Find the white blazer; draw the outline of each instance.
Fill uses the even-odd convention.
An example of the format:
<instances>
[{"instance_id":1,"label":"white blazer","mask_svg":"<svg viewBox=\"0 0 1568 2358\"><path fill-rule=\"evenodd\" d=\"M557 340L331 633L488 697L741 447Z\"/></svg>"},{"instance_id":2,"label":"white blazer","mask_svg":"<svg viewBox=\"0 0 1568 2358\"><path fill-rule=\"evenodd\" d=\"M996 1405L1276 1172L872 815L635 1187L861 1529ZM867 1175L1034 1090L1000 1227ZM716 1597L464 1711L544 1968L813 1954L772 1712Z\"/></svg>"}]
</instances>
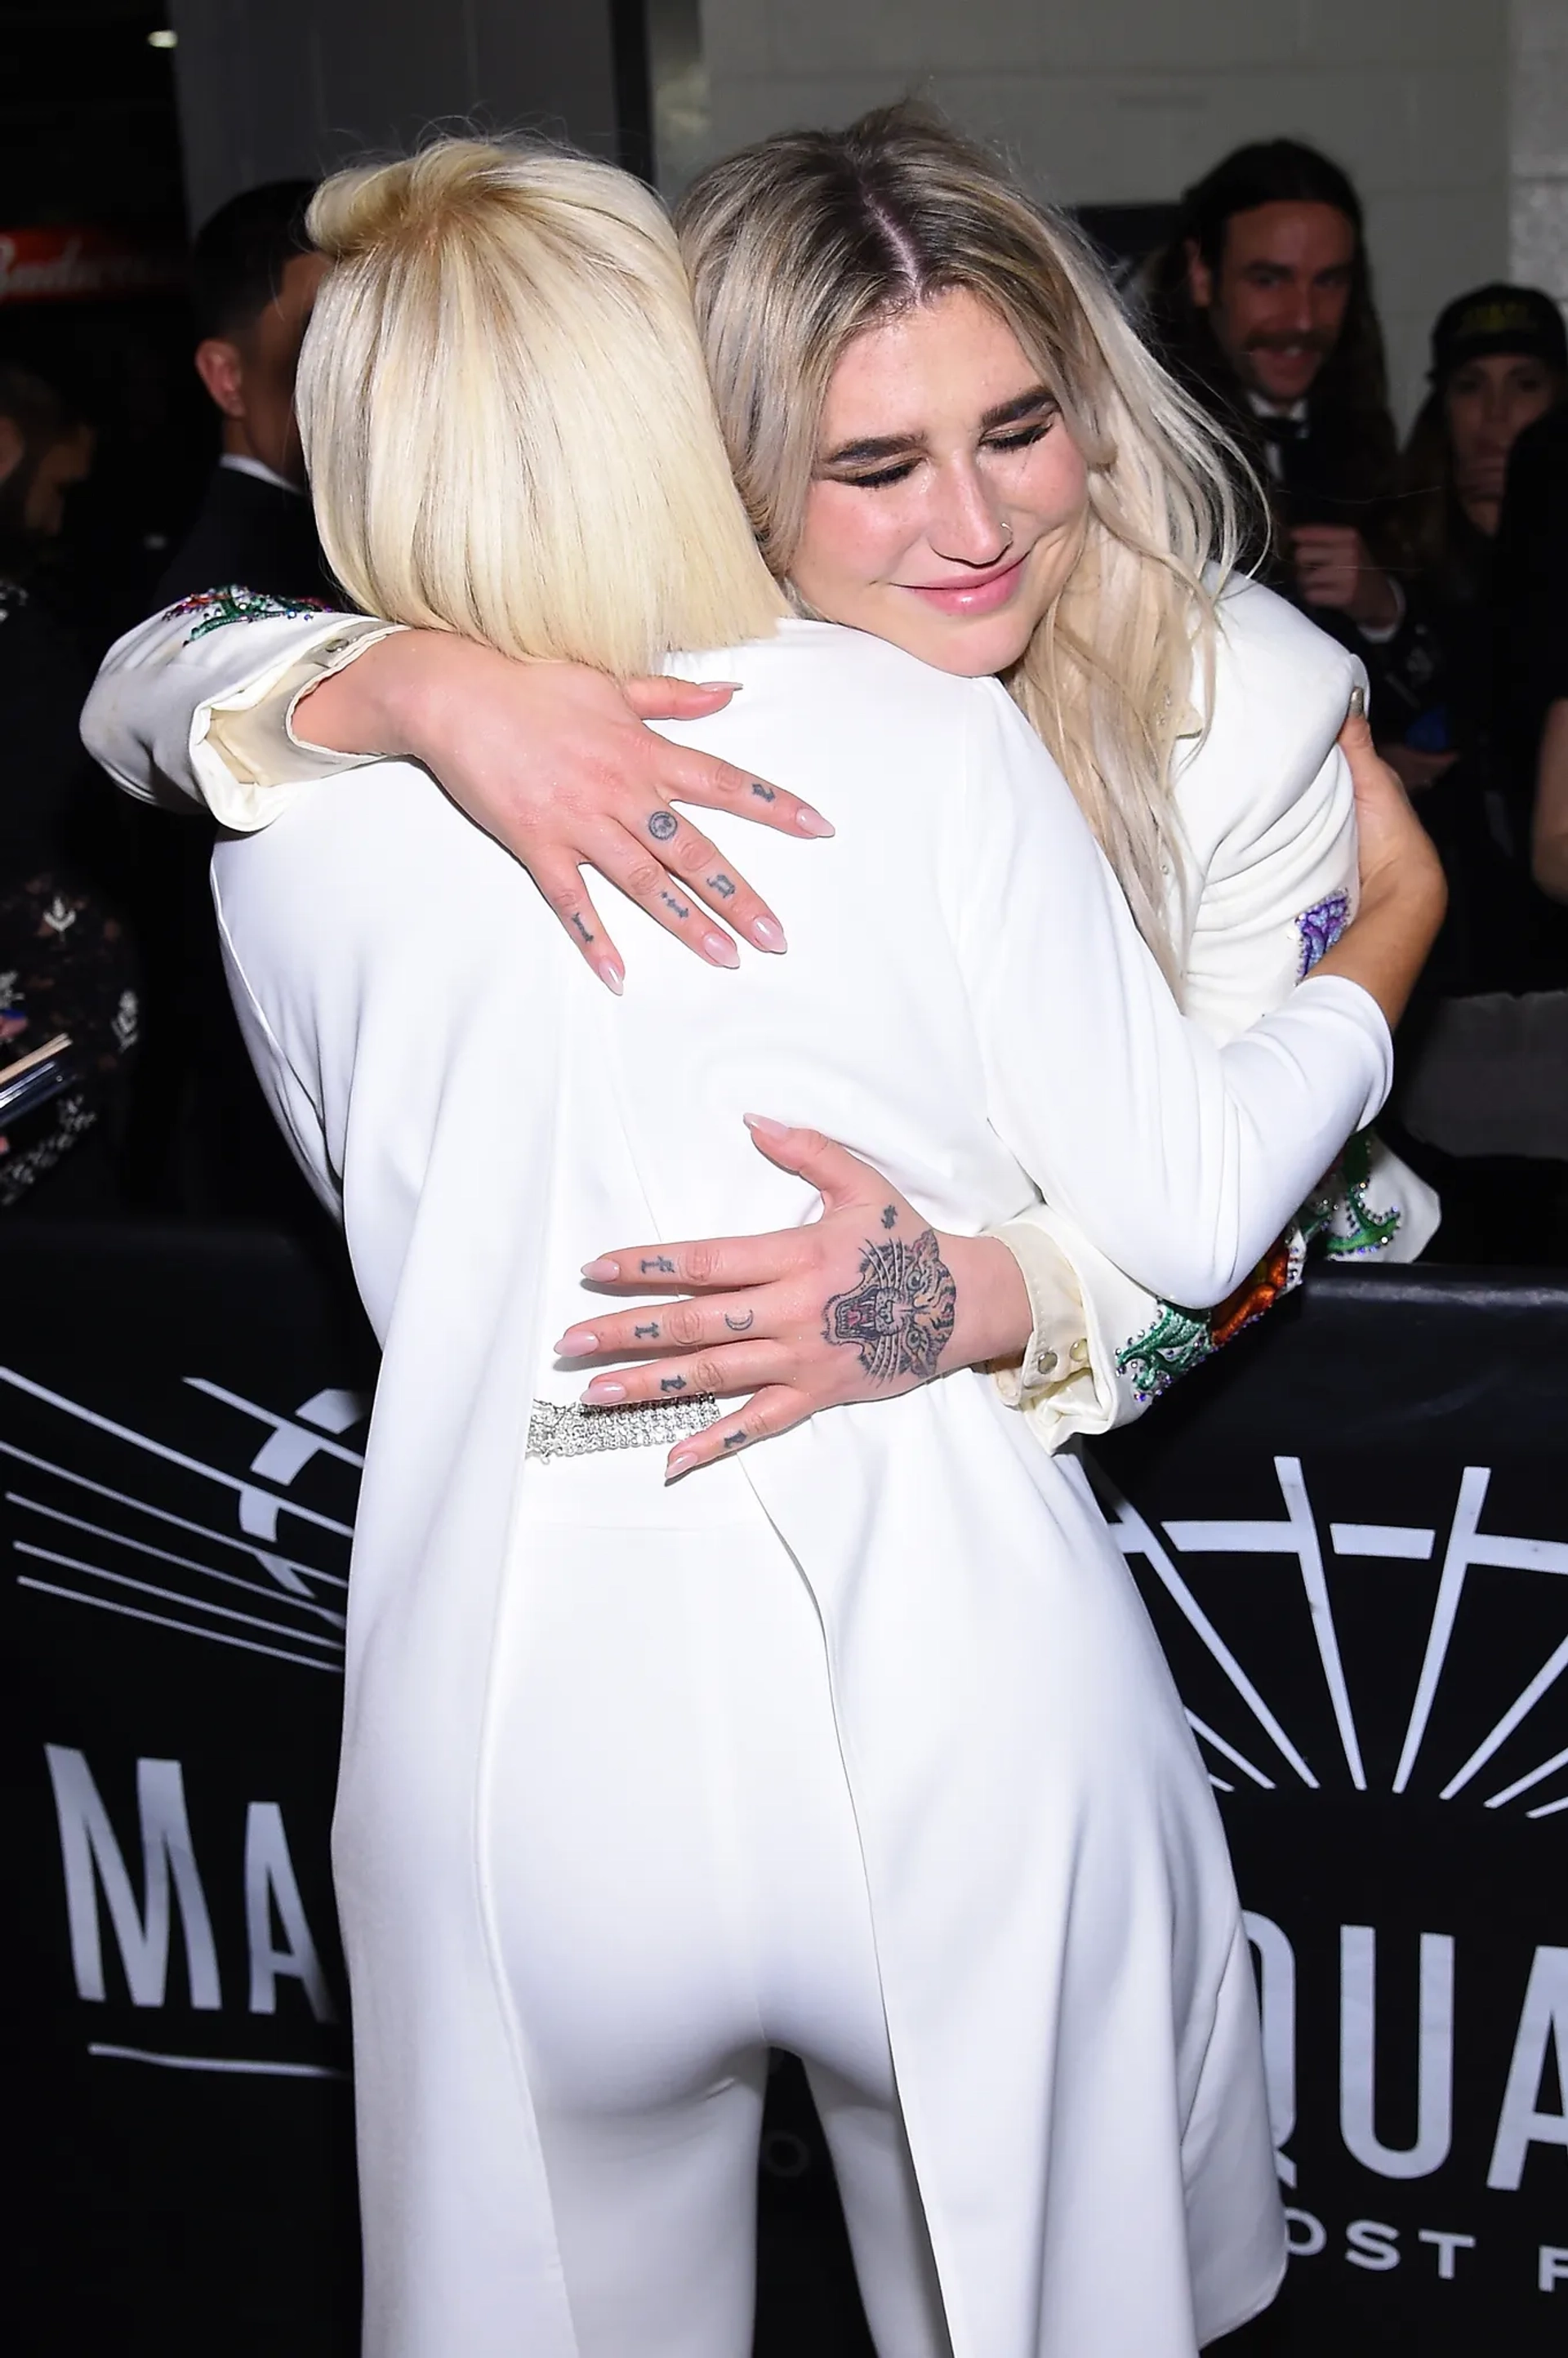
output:
<instances>
[{"instance_id":1,"label":"white blazer","mask_svg":"<svg viewBox=\"0 0 1568 2358\"><path fill-rule=\"evenodd\" d=\"M1058 771L999 687L930 672L878 640L794 621L769 642L690 659L745 685L731 708L687 733L827 807L838 833L811 846L714 817L713 834L789 917L791 955L716 975L628 907L626 998L614 1001L568 949L526 876L412 764L363 767L298 797L287 824L219 844L214 879L235 996L265 1086L323 1197L341 1208L359 1283L384 1352L356 1539L336 1862L353 1980L372 2351L575 2358L525 2082L494 1970L477 1831L510 1805L488 1782L486 1704L526 1596L536 1471L524 1456L531 1401L576 1395L548 1343L588 1303L575 1271L609 1240L766 1229L809 1217L812 1191L756 1156L741 1122L748 1108L821 1128L880 1166L937 1226L970 1230L1008 1220L1044 1195L1152 1292L1200 1304L1228 1293L1388 1088L1391 1051L1383 1018L1355 985L1321 977L1228 1046L1179 1016ZM1208 1780L1129 1574L1073 1467L1040 1450L986 1379L967 1371L882 1405L838 1412L695 1478L751 1485L815 1595L865 1865L899 2089L957 2358L1183 2358L1266 2299L1284 2259L1245 1940ZM505 2313L421 2272L422 2225L458 2204L511 2282ZM647 1519L671 1511L647 1451ZM509 2154L500 2182L473 2156Z\"/></svg>"},{"instance_id":2,"label":"white blazer","mask_svg":"<svg viewBox=\"0 0 1568 2358\"><path fill-rule=\"evenodd\" d=\"M1187 1011L1222 1041L1282 1003L1355 903L1357 887L1353 794L1336 738L1363 667L1274 592L1239 579L1224 595L1211 680L1197 667L1192 685L1193 726L1176 763L1172 806L1184 863L1171 882L1170 916ZM1028 1280L1035 1323L1021 1378L998 1381L1045 1448L1124 1424L1300 1279L1307 1245L1333 1259L1413 1260L1432 1238L1441 1209L1433 1192L1374 1138L1357 1138L1319 1184L1235 1300L1216 1310L1162 1299L1108 1257L1060 1205L1039 1205L1000 1228ZM273 823L325 775L358 766L360 757L333 755L294 736L291 712L303 693L394 626L230 590L194 599L132 633L109 654L84 717L84 734L99 760L129 792L152 800L203 801L224 826L244 832ZM1036 986L1032 1000L1045 1019L1051 994Z\"/></svg>"}]
</instances>

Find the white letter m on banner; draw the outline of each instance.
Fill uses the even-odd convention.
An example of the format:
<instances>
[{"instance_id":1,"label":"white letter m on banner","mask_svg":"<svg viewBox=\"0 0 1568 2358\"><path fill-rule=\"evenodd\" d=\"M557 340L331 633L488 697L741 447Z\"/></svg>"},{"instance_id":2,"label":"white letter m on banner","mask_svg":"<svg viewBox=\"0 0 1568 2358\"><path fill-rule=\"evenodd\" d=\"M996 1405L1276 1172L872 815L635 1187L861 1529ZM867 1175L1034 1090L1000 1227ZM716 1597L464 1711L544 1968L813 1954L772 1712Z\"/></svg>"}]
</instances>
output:
<instances>
[{"instance_id":1,"label":"white letter m on banner","mask_svg":"<svg viewBox=\"0 0 1568 2358\"><path fill-rule=\"evenodd\" d=\"M103 2002L105 1990L98 1894L100 1883L118 1945L131 1999L136 2006L159 2006L165 2002L168 1960L171 1878L182 1924L191 2003L197 2009L217 2009L222 2003L214 1937L191 1844L180 1762L146 1758L137 1760L137 1796L143 1854L143 1904L139 1909L122 1852L83 1753L50 1744L46 1749L59 1821L72 1960L80 1997Z\"/></svg>"}]
</instances>

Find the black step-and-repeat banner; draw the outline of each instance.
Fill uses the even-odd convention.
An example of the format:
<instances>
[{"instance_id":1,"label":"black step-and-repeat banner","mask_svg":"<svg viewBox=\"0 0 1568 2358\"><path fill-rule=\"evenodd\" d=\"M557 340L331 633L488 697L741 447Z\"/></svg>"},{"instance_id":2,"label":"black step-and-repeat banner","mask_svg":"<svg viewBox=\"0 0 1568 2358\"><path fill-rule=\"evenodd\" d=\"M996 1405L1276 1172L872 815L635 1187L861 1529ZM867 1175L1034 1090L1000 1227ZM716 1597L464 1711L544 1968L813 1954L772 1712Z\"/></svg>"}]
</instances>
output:
<instances>
[{"instance_id":1,"label":"black step-and-repeat banner","mask_svg":"<svg viewBox=\"0 0 1568 2358\"><path fill-rule=\"evenodd\" d=\"M16 1228L0 1235L0 1539L5 1542L6 1813L16 1858L9 1942L13 2151L23 2158L12 2309L32 2350L350 2358L357 2298L347 2006L327 1868L350 1532L374 1353L342 1286L266 1238ZM1296 2255L1281 2304L1247 2348L1346 2358L1559 2353L1568 2324L1568 1290L1374 1271L1325 1278L1098 1455L1093 1473L1171 1660L1228 1825L1258 1961L1276 2141ZM823 2152L796 2071L775 2074L763 2150L759 2353L865 2351Z\"/></svg>"},{"instance_id":2,"label":"black step-and-repeat banner","mask_svg":"<svg viewBox=\"0 0 1568 2358\"><path fill-rule=\"evenodd\" d=\"M1390 1270L1327 1275L1096 1455L1095 1481L1151 1610L1220 1797L1259 1969L1272 2115L1295 2257L1271 2348L1429 2358L1557 2353L1568 2346L1568 1287Z\"/></svg>"}]
</instances>

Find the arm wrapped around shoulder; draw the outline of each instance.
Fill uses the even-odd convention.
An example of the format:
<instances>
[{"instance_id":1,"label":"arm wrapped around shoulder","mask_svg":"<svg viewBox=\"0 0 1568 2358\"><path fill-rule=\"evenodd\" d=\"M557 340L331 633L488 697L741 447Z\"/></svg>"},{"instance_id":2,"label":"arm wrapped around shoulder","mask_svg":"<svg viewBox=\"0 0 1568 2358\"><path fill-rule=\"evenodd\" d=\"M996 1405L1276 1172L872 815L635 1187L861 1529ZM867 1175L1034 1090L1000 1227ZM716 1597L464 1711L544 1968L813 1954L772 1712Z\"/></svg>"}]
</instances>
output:
<instances>
[{"instance_id":1,"label":"arm wrapped around shoulder","mask_svg":"<svg viewBox=\"0 0 1568 2358\"><path fill-rule=\"evenodd\" d=\"M227 589L189 599L137 626L109 650L83 711L81 730L88 750L118 785L136 798L173 807L204 806L225 827L248 833L281 816L305 783L360 760L302 745L292 737L289 719L298 698L388 633L390 624Z\"/></svg>"}]
</instances>

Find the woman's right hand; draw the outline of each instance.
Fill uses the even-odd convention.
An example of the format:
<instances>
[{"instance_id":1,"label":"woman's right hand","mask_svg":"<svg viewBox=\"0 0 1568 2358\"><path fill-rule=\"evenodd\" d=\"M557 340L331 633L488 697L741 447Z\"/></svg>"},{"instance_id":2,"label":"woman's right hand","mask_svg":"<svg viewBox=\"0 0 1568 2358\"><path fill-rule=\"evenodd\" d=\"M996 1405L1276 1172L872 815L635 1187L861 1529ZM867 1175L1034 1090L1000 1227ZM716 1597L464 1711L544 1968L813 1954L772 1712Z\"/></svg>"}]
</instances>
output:
<instances>
[{"instance_id":1,"label":"woman's right hand","mask_svg":"<svg viewBox=\"0 0 1568 2358\"><path fill-rule=\"evenodd\" d=\"M740 956L730 935L711 922L710 911L759 949L782 953L786 940L777 916L700 832L669 807L674 800L730 811L793 836L831 836L830 823L795 795L708 754L665 741L643 724L654 719L697 719L723 708L735 686L659 677L621 684L585 665L520 662L443 632L407 631L385 638L311 690L296 710L297 731L309 742L343 752L413 757L429 769L453 801L524 865L581 955L612 991L622 989L624 966L584 885L579 869L590 865L698 956L715 966L736 967Z\"/></svg>"},{"instance_id":2,"label":"woman's right hand","mask_svg":"<svg viewBox=\"0 0 1568 2358\"><path fill-rule=\"evenodd\" d=\"M1355 791L1361 897L1356 918L1313 971L1315 975L1340 974L1360 984L1378 1001L1391 1028L1398 1022L1440 927L1446 906L1446 884L1437 853L1394 770L1377 753L1366 719L1358 711L1347 719L1337 741L1348 762Z\"/></svg>"}]
</instances>

